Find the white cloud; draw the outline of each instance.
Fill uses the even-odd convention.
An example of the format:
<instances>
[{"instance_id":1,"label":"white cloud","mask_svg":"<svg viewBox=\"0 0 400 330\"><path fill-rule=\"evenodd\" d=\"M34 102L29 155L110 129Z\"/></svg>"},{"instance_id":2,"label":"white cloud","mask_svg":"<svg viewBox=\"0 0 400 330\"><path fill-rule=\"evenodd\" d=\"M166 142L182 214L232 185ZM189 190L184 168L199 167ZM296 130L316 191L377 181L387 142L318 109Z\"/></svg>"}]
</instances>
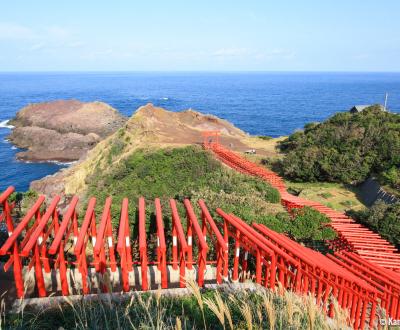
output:
<instances>
[{"instance_id":1,"label":"white cloud","mask_svg":"<svg viewBox=\"0 0 400 330\"><path fill-rule=\"evenodd\" d=\"M86 44L78 39L69 29L59 26L44 26L36 28L35 29L21 24L8 22L0 22L0 41L5 42L17 42L21 57L25 51L27 54L35 52L48 53L55 54L62 49L75 49L84 48Z\"/></svg>"},{"instance_id":2,"label":"white cloud","mask_svg":"<svg viewBox=\"0 0 400 330\"><path fill-rule=\"evenodd\" d=\"M36 36L33 30L25 26L18 24L12 23L0 22L0 39L7 40L13 40L18 39L16 40L27 39L32 39L36 37Z\"/></svg>"},{"instance_id":3,"label":"white cloud","mask_svg":"<svg viewBox=\"0 0 400 330\"><path fill-rule=\"evenodd\" d=\"M294 53L290 51L283 49L279 48L275 48L271 50L250 49L246 48L223 48L219 49L212 53L212 55L220 59L246 58L258 60L263 60L286 59L290 59L294 58Z\"/></svg>"},{"instance_id":4,"label":"white cloud","mask_svg":"<svg viewBox=\"0 0 400 330\"><path fill-rule=\"evenodd\" d=\"M46 27L46 31L49 37L53 37L54 38L63 40L68 39L71 35L70 31L67 29L62 27L56 26Z\"/></svg>"},{"instance_id":5,"label":"white cloud","mask_svg":"<svg viewBox=\"0 0 400 330\"><path fill-rule=\"evenodd\" d=\"M352 57L357 60L362 60L367 59L371 56L369 54L365 53L359 53L361 54L357 54Z\"/></svg>"},{"instance_id":6,"label":"white cloud","mask_svg":"<svg viewBox=\"0 0 400 330\"><path fill-rule=\"evenodd\" d=\"M78 41L73 41L69 43L66 46L70 48L80 48L85 46L86 44L84 42Z\"/></svg>"},{"instance_id":7,"label":"white cloud","mask_svg":"<svg viewBox=\"0 0 400 330\"><path fill-rule=\"evenodd\" d=\"M29 51L37 51L41 50L45 47L45 43L43 42L39 42L34 44L29 48Z\"/></svg>"},{"instance_id":8,"label":"white cloud","mask_svg":"<svg viewBox=\"0 0 400 330\"><path fill-rule=\"evenodd\" d=\"M216 50L213 54L213 56L220 57L240 57L245 55L249 53L249 50L245 48L223 48Z\"/></svg>"},{"instance_id":9,"label":"white cloud","mask_svg":"<svg viewBox=\"0 0 400 330\"><path fill-rule=\"evenodd\" d=\"M16 23L6 22L0 22L0 40L6 40L13 41L11 40L22 41L34 41L35 43L32 50L36 50L40 44L45 43L51 43L61 45L59 44L65 43L64 47L65 46L72 47L77 47L81 45L73 36L69 29L64 27L56 26L46 26L39 28L34 29L24 25ZM67 43L71 43L71 46L68 46Z\"/></svg>"},{"instance_id":10,"label":"white cloud","mask_svg":"<svg viewBox=\"0 0 400 330\"><path fill-rule=\"evenodd\" d=\"M279 48L275 48L270 51L267 51L261 54L265 57L263 58L274 59L278 59L276 58L285 59L290 59L294 58L295 55L294 52Z\"/></svg>"},{"instance_id":11,"label":"white cloud","mask_svg":"<svg viewBox=\"0 0 400 330\"><path fill-rule=\"evenodd\" d=\"M87 53L82 54L81 57L83 59L89 60L93 60L101 58L102 59L106 58L107 60L112 54L114 58L115 52L114 54L113 50L108 48L109 49L103 49L99 50L91 51Z\"/></svg>"}]
</instances>

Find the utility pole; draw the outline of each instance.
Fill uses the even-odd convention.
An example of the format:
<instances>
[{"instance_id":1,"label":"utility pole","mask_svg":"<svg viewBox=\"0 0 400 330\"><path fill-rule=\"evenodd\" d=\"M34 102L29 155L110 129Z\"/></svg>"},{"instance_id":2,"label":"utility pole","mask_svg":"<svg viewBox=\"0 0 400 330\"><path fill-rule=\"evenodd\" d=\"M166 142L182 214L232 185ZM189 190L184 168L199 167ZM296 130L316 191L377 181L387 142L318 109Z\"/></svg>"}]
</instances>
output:
<instances>
[{"instance_id":1,"label":"utility pole","mask_svg":"<svg viewBox=\"0 0 400 330\"><path fill-rule=\"evenodd\" d=\"M384 110L385 111L387 111L387 102L388 94L386 91L385 95Z\"/></svg>"}]
</instances>

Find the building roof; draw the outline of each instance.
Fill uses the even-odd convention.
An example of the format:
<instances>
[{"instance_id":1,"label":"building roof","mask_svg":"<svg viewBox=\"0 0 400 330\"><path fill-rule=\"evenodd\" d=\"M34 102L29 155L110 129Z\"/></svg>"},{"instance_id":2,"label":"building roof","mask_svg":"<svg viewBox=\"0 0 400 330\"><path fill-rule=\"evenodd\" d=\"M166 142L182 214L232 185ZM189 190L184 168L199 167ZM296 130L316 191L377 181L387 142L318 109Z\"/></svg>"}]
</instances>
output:
<instances>
[{"instance_id":1,"label":"building roof","mask_svg":"<svg viewBox=\"0 0 400 330\"><path fill-rule=\"evenodd\" d=\"M356 112L360 112L369 107L373 105L356 105L352 107L349 111L353 113ZM384 110L384 106L380 105L378 106L380 107L383 112Z\"/></svg>"},{"instance_id":2,"label":"building roof","mask_svg":"<svg viewBox=\"0 0 400 330\"><path fill-rule=\"evenodd\" d=\"M361 112L362 111L366 108L372 105L356 105L350 110L354 110L353 109L357 111L357 112Z\"/></svg>"}]
</instances>

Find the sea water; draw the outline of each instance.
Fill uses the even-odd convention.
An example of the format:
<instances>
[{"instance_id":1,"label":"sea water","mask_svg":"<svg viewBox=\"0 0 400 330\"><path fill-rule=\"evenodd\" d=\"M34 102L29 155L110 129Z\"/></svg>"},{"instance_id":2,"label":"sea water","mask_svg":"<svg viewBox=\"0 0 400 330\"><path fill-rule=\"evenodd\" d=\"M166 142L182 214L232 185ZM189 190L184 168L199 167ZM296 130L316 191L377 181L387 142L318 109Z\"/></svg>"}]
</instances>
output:
<instances>
[{"instance_id":1,"label":"sea water","mask_svg":"<svg viewBox=\"0 0 400 330\"><path fill-rule=\"evenodd\" d=\"M18 110L30 103L64 99L77 99L83 101L103 101L114 107L127 116L131 116L138 107L149 102L173 111L179 111L190 108L226 119L250 134L275 136L286 135L303 127L305 123L324 120L338 111L346 111L354 105L379 103L383 104L387 92L389 111L400 112L400 73L281 73L277 72L237 73L144 73L130 73L0 73L0 191L13 184L19 191L27 190L31 181L56 172L68 164L50 163L29 163L17 161L14 155L21 150L14 147L6 140L11 128L6 121L14 116Z\"/></svg>"}]
</instances>

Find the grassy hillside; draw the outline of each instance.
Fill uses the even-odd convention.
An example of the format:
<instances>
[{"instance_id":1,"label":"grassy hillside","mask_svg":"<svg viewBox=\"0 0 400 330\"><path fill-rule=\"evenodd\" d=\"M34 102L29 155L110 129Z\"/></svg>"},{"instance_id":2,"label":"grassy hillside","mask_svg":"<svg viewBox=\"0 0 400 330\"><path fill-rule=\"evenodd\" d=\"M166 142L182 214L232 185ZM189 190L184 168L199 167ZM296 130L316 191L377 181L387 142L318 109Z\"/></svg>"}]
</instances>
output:
<instances>
[{"instance_id":1,"label":"grassy hillside","mask_svg":"<svg viewBox=\"0 0 400 330\"><path fill-rule=\"evenodd\" d=\"M85 179L88 185L87 196L96 196L101 205L107 196L112 196L115 209L117 211L123 198L127 197L135 204L141 195L147 200L150 208L155 197L159 197L165 205L170 197L178 199L189 198L195 201L201 198L206 200L210 208L220 207L229 211L233 211L239 216L258 219L265 214L273 215L283 210L279 204L279 192L261 180L239 174L225 168L208 153L204 151L199 147L193 147L141 150L137 150L125 159L105 170L94 170L94 174ZM131 205L133 212L135 205Z\"/></svg>"},{"instance_id":2,"label":"grassy hillside","mask_svg":"<svg viewBox=\"0 0 400 330\"><path fill-rule=\"evenodd\" d=\"M382 183L388 184L397 189L400 187L400 115L381 111L379 106L372 106L359 113L338 113L323 123L315 123L307 124L303 131L296 132L280 143L280 150L286 154L280 164L283 175L291 180L312 182L319 181L348 183L361 182L372 175L377 175Z\"/></svg>"}]
</instances>

